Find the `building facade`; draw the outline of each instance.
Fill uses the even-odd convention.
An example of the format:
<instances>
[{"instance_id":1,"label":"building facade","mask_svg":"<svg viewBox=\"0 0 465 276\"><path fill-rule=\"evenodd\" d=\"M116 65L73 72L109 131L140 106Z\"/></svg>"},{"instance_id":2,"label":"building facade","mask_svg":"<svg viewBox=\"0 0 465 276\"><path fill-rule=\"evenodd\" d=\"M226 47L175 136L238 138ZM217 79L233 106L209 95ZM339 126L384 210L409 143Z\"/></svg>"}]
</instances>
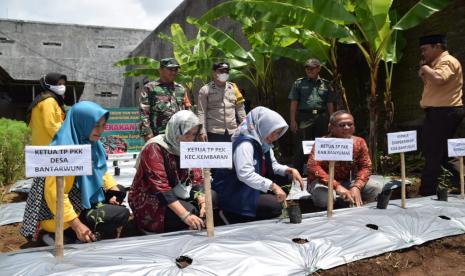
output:
<instances>
[{"instance_id":1,"label":"building facade","mask_svg":"<svg viewBox=\"0 0 465 276\"><path fill-rule=\"evenodd\" d=\"M39 79L48 72L58 72L67 75L68 79L66 97L66 103L70 105L79 100L90 100L98 103L105 107L117 107L121 106L124 68L113 66L115 62L128 56L130 52L146 38L151 32L146 30L67 24L60 24L15 20L4 20L0 21L0 77L0 117L23 119L27 107L34 97L40 90Z\"/></svg>"}]
</instances>

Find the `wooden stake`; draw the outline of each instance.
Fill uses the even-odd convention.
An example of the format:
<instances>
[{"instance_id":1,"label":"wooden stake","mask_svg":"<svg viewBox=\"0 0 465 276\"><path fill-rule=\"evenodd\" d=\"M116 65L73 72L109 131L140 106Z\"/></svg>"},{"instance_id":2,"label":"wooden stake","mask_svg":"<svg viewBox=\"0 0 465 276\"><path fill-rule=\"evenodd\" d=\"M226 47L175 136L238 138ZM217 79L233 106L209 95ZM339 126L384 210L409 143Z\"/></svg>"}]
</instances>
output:
<instances>
[{"instance_id":1,"label":"wooden stake","mask_svg":"<svg viewBox=\"0 0 465 276\"><path fill-rule=\"evenodd\" d=\"M405 155L402 151L400 154L401 164L401 182L402 180L401 187L401 206L402 208L406 208L406 186L405 165Z\"/></svg>"},{"instance_id":2,"label":"wooden stake","mask_svg":"<svg viewBox=\"0 0 465 276\"><path fill-rule=\"evenodd\" d=\"M58 260L62 260L64 256L63 234L64 222L64 176L56 176L56 212L55 223L56 221L55 230L55 256Z\"/></svg>"},{"instance_id":3,"label":"wooden stake","mask_svg":"<svg viewBox=\"0 0 465 276\"><path fill-rule=\"evenodd\" d=\"M328 188L327 207L327 217L332 217L333 209L333 202L334 204L333 195L333 187L334 173L335 161L329 161L329 177Z\"/></svg>"},{"instance_id":4,"label":"wooden stake","mask_svg":"<svg viewBox=\"0 0 465 276\"><path fill-rule=\"evenodd\" d=\"M214 235L214 224L213 213L212 200L211 185L210 180L211 182L211 177L210 170L208 169L204 169L204 186L206 207L206 216L207 236L209 237L213 237Z\"/></svg>"},{"instance_id":5,"label":"wooden stake","mask_svg":"<svg viewBox=\"0 0 465 276\"><path fill-rule=\"evenodd\" d=\"M460 176L460 184L461 198L463 199L465 198L464 185L464 165L463 156L460 156L459 159L460 170L459 168Z\"/></svg>"}]
</instances>

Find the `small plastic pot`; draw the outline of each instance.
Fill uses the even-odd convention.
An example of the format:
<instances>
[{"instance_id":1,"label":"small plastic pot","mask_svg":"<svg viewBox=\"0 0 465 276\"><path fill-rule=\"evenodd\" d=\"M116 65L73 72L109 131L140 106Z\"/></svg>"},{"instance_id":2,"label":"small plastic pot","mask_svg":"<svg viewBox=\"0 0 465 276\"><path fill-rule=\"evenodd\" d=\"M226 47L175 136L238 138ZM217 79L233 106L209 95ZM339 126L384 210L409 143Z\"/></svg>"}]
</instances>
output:
<instances>
[{"instance_id":1,"label":"small plastic pot","mask_svg":"<svg viewBox=\"0 0 465 276\"><path fill-rule=\"evenodd\" d=\"M437 196L439 201L448 201L448 189L446 188L439 188L437 191Z\"/></svg>"},{"instance_id":2,"label":"small plastic pot","mask_svg":"<svg viewBox=\"0 0 465 276\"><path fill-rule=\"evenodd\" d=\"M377 198L377 208L380 209L386 209L389 202L390 198L392 194L392 190L390 189L388 190L386 190L380 193Z\"/></svg>"},{"instance_id":3,"label":"small plastic pot","mask_svg":"<svg viewBox=\"0 0 465 276\"><path fill-rule=\"evenodd\" d=\"M119 176L120 174L120 168L119 167L115 167L114 170L114 174L115 176Z\"/></svg>"},{"instance_id":4,"label":"small plastic pot","mask_svg":"<svg viewBox=\"0 0 465 276\"><path fill-rule=\"evenodd\" d=\"M287 208L288 215L290 220L290 223L294 223L295 224L301 223L302 219L302 214L300 208L301 207L297 204L293 205L289 205Z\"/></svg>"}]
</instances>

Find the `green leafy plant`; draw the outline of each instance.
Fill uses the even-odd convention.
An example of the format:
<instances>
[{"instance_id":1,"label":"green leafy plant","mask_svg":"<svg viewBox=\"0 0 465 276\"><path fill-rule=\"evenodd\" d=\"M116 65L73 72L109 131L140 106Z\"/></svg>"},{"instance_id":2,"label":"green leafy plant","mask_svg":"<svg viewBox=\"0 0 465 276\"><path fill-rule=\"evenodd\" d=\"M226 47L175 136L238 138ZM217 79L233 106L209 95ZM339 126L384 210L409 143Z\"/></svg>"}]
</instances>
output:
<instances>
[{"instance_id":1,"label":"green leafy plant","mask_svg":"<svg viewBox=\"0 0 465 276\"><path fill-rule=\"evenodd\" d=\"M280 28L292 30L298 29L303 35L299 41L309 53L328 62L333 69L333 74L339 84L335 51L324 49L329 47L335 49L335 43L356 44L366 61L370 72L370 86L368 102L369 112L369 135L368 144L375 171L377 167L376 153L378 137L378 130L377 126L379 114L378 103L378 89L377 84L379 68L382 60L386 63L386 88L384 92L387 123L385 127L389 128L392 121L394 109L390 90L393 65L399 60L402 43L399 32L415 27L431 15L446 7L450 1L446 0L420 0L400 17L392 9L393 0L316 0L312 1L292 0L287 1L241 0L231 0L214 7L201 17L200 22L210 22L219 18L227 16L241 23L244 32L254 51L258 48L250 41L267 42L262 44L280 55L292 58L299 56L293 44L283 45L276 45L274 40L270 40ZM314 45L305 45L309 43Z\"/></svg>"},{"instance_id":2,"label":"green leafy plant","mask_svg":"<svg viewBox=\"0 0 465 276\"><path fill-rule=\"evenodd\" d=\"M105 212L103 209L104 204L100 202L100 203L97 204L94 209L89 210L87 213L87 217L92 219L94 221L93 232L96 236L98 241L99 240L103 237L101 237L101 233L97 232L97 226L102 223L104 223L103 217L105 216Z\"/></svg>"},{"instance_id":3,"label":"green leafy plant","mask_svg":"<svg viewBox=\"0 0 465 276\"><path fill-rule=\"evenodd\" d=\"M441 173L438 180L438 186L441 188L451 188L450 178L452 177L452 173L448 172L450 171L448 170L442 166L441 167Z\"/></svg>"},{"instance_id":4,"label":"green leafy plant","mask_svg":"<svg viewBox=\"0 0 465 276\"><path fill-rule=\"evenodd\" d=\"M13 183L18 179L23 178L25 166L24 161L24 151L25 145L30 144L31 137L30 134L30 130L24 122L2 118L0 120L0 186Z\"/></svg>"}]
</instances>

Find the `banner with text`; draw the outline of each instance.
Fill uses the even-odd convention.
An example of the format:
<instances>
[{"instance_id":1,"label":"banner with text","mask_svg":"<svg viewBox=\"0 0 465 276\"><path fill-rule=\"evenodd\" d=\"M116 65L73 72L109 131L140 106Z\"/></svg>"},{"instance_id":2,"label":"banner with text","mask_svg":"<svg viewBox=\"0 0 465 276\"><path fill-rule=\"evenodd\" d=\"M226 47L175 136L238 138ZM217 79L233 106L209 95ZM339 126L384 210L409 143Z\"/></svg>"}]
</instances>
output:
<instances>
[{"instance_id":1,"label":"banner with text","mask_svg":"<svg viewBox=\"0 0 465 276\"><path fill-rule=\"evenodd\" d=\"M102 135L101 140L108 154L117 154L129 152L139 152L145 143L144 139L140 137L139 126L140 119L139 118L139 112L138 108L109 108L110 114L109 119L106 124L104 133Z\"/></svg>"},{"instance_id":2,"label":"banner with text","mask_svg":"<svg viewBox=\"0 0 465 276\"><path fill-rule=\"evenodd\" d=\"M64 176L92 175L91 145L64 145L62 146L25 146L26 177Z\"/></svg>"},{"instance_id":3,"label":"banner with text","mask_svg":"<svg viewBox=\"0 0 465 276\"><path fill-rule=\"evenodd\" d=\"M465 156L465 139L463 138L461 139L448 139L448 156L451 157L456 157Z\"/></svg>"},{"instance_id":4,"label":"banner with text","mask_svg":"<svg viewBox=\"0 0 465 276\"><path fill-rule=\"evenodd\" d=\"M232 168L232 142L180 142L180 168Z\"/></svg>"},{"instance_id":5,"label":"banner with text","mask_svg":"<svg viewBox=\"0 0 465 276\"><path fill-rule=\"evenodd\" d=\"M388 141L388 154L399 153L403 152L416 151L417 149L417 132L415 131L408 131L404 132L387 133Z\"/></svg>"},{"instance_id":6,"label":"banner with text","mask_svg":"<svg viewBox=\"0 0 465 276\"><path fill-rule=\"evenodd\" d=\"M316 138L314 146L315 146L315 160L322 161L353 161L353 140L349 138L350 139L334 138Z\"/></svg>"}]
</instances>

